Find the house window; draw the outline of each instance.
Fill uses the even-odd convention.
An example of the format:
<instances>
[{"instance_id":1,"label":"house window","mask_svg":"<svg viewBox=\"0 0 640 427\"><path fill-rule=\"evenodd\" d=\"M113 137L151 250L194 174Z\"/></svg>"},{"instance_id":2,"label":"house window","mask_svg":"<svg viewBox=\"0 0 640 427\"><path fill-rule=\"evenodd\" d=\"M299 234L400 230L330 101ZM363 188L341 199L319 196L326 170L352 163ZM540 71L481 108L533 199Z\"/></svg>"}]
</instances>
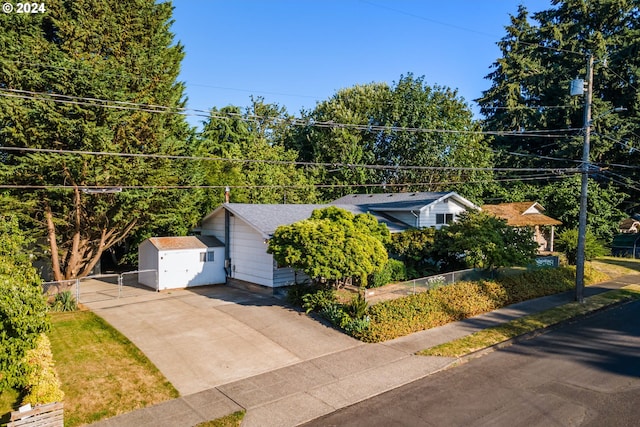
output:
<instances>
[{"instance_id":1,"label":"house window","mask_svg":"<svg viewBox=\"0 0 640 427\"><path fill-rule=\"evenodd\" d=\"M208 251L206 252L202 252L198 255L200 255L200 262L213 262L214 260L214 252L212 251Z\"/></svg>"},{"instance_id":2,"label":"house window","mask_svg":"<svg viewBox=\"0 0 640 427\"><path fill-rule=\"evenodd\" d=\"M449 224L454 221L455 216L451 213L446 213L448 214L436 214L436 224L439 225Z\"/></svg>"}]
</instances>

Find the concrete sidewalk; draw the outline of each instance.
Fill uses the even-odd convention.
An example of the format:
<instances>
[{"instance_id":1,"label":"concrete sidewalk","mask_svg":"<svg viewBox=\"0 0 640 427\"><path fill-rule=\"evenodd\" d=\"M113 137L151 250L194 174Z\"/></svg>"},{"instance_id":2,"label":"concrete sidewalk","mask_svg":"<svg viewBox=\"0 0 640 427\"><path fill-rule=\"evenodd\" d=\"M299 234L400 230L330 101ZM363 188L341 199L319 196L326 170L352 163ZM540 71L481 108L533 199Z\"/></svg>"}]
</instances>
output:
<instances>
[{"instance_id":1,"label":"concrete sidewalk","mask_svg":"<svg viewBox=\"0 0 640 427\"><path fill-rule=\"evenodd\" d=\"M417 380L446 368L457 359L450 358L415 356L416 351L459 338L485 328L573 301L574 297L572 291L520 303L479 316L382 343L356 345L246 378L230 382L202 391L96 423L97 426L123 426L127 427L166 426L191 426L243 409L247 411L242 426L294 426ZM586 288L584 296L589 296L631 284L640 284L640 275L630 275Z\"/></svg>"}]
</instances>

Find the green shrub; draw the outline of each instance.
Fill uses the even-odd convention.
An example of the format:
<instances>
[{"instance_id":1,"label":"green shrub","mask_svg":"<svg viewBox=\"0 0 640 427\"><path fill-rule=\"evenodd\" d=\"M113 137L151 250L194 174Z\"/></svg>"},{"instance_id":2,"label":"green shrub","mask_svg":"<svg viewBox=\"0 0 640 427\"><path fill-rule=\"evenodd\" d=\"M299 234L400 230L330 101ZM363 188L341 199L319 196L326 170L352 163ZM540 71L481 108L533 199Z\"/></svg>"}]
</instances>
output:
<instances>
[{"instance_id":1,"label":"green shrub","mask_svg":"<svg viewBox=\"0 0 640 427\"><path fill-rule=\"evenodd\" d=\"M297 306L302 306L303 302L303 296L313 291L313 290L308 283L296 283L295 285L288 287L286 297L287 301L291 304Z\"/></svg>"},{"instance_id":2,"label":"green shrub","mask_svg":"<svg viewBox=\"0 0 640 427\"><path fill-rule=\"evenodd\" d=\"M370 324L370 320L368 316L358 319L350 319L350 321L344 325L344 329L346 333L355 338L360 339L365 335L368 329Z\"/></svg>"},{"instance_id":3,"label":"green shrub","mask_svg":"<svg viewBox=\"0 0 640 427\"><path fill-rule=\"evenodd\" d=\"M484 313L504 306L525 300L553 294L573 289L575 285L575 268L563 267L555 269L539 269L509 276L493 281L469 282L460 282L431 289L425 292L379 303L369 307L368 312L369 322L368 327L361 332L358 338L367 342L380 342ZM590 268L586 268L585 273L585 283L594 283L607 279Z\"/></svg>"},{"instance_id":4,"label":"green shrub","mask_svg":"<svg viewBox=\"0 0 640 427\"><path fill-rule=\"evenodd\" d=\"M24 362L27 367L26 382L26 394L23 400L23 404L44 404L62 401L64 394L61 388L60 381L54 368L53 356L51 350L50 342L48 338L45 334L41 334L36 342L36 347L26 353Z\"/></svg>"},{"instance_id":5,"label":"green shrub","mask_svg":"<svg viewBox=\"0 0 640 427\"><path fill-rule=\"evenodd\" d=\"M578 240L578 229L568 229L558 234L556 241L557 246L566 256L568 263L572 265L576 265ZM605 246L600 242L596 238L590 231L587 231L585 237L585 246L584 253L586 262L600 256L604 256L607 252Z\"/></svg>"},{"instance_id":6,"label":"green shrub","mask_svg":"<svg viewBox=\"0 0 640 427\"><path fill-rule=\"evenodd\" d=\"M368 304L363 295L359 293L358 295L353 297L351 301L346 308L349 315L354 319L360 319L364 317L367 311Z\"/></svg>"},{"instance_id":7,"label":"green shrub","mask_svg":"<svg viewBox=\"0 0 640 427\"><path fill-rule=\"evenodd\" d=\"M312 311L320 311L326 307L335 303L336 302L335 291L332 289L320 289L313 292L302 295L302 306L308 314Z\"/></svg>"},{"instance_id":8,"label":"green shrub","mask_svg":"<svg viewBox=\"0 0 640 427\"><path fill-rule=\"evenodd\" d=\"M41 333L48 331L50 327L46 300L42 294L41 280L36 271L31 265L27 249L29 242L20 231L17 220L13 218L0 217L0 391L7 388L23 389L25 367L23 363L24 357L27 351L35 347L37 339Z\"/></svg>"},{"instance_id":9,"label":"green shrub","mask_svg":"<svg viewBox=\"0 0 640 427\"><path fill-rule=\"evenodd\" d=\"M326 319L334 325L340 327L345 323L351 319L344 319L350 317L344 310L343 305L336 303L325 305L320 311L320 315Z\"/></svg>"},{"instance_id":10,"label":"green shrub","mask_svg":"<svg viewBox=\"0 0 640 427\"><path fill-rule=\"evenodd\" d=\"M52 310L59 312L64 312L73 311L77 310L77 303L75 299L70 291L63 291L63 292L56 294L52 307Z\"/></svg>"},{"instance_id":11,"label":"green shrub","mask_svg":"<svg viewBox=\"0 0 640 427\"><path fill-rule=\"evenodd\" d=\"M381 271L371 275L368 281L368 287L371 288L380 287L390 283L406 280L407 274L407 270L404 263L402 261L390 258Z\"/></svg>"}]
</instances>

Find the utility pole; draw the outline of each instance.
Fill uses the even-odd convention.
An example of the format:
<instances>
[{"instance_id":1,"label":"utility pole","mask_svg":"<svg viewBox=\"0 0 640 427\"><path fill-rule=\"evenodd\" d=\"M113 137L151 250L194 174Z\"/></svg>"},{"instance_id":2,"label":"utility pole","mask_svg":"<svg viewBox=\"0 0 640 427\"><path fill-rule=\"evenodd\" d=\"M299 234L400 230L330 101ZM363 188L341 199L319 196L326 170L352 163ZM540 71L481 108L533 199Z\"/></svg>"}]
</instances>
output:
<instances>
[{"instance_id":1,"label":"utility pole","mask_svg":"<svg viewBox=\"0 0 640 427\"><path fill-rule=\"evenodd\" d=\"M584 112L584 137L582 163L580 206L578 237L576 261L576 292L575 299L582 304L584 301L584 279L585 257L585 248L587 217L587 201L588 181L590 169L589 159L590 149L591 117L591 110L593 86L593 55L589 54L587 59L586 82L586 90Z\"/></svg>"}]
</instances>

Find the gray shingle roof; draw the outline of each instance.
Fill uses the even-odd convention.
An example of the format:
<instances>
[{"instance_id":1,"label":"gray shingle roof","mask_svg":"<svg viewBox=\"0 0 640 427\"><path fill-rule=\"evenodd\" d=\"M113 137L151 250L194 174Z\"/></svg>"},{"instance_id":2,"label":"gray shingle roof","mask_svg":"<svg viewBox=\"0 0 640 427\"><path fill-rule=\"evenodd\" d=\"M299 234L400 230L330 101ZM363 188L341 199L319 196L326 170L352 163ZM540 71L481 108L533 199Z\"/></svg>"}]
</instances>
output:
<instances>
[{"instance_id":1,"label":"gray shingle roof","mask_svg":"<svg viewBox=\"0 0 640 427\"><path fill-rule=\"evenodd\" d=\"M419 210L445 196L451 193L445 192L414 192L412 193L392 193L370 194L354 194L345 196L332 202L332 204L351 204L363 206L367 206L370 210L391 211L398 211Z\"/></svg>"},{"instance_id":2,"label":"gray shingle roof","mask_svg":"<svg viewBox=\"0 0 640 427\"><path fill-rule=\"evenodd\" d=\"M388 217L371 212L364 206L340 204L333 203L329 204L241 204L232 203L223 205L232 213L238 216L266 236L271 236L278 226L291 224L309 218L314 210L331 206L335 206L349 211L355 214L366 213L371 213L380 223L385 223L391 232L403 231L409 228L407 225Z\"/></svg>"}]
</instances>

